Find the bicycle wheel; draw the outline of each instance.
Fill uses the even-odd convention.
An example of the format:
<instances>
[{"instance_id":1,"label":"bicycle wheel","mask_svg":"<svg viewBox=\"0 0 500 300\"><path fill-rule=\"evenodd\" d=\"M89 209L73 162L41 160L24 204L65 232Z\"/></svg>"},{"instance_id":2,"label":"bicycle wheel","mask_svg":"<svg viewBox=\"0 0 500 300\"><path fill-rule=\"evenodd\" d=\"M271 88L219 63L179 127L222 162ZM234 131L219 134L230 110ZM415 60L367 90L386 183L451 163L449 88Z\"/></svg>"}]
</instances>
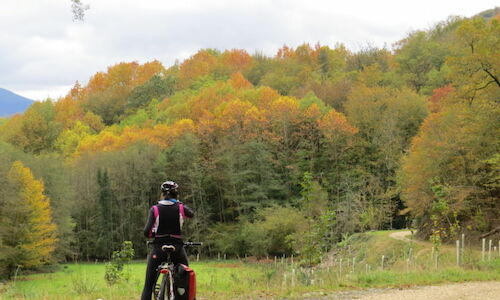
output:
<instances>
[{"instance_id":1,"label":"bicycle wheel","mask_svg":"<svg viewBox=\"0 0 500 300\"><path fill-rule=\"evenodd\" d=\"M173 290L173 283L172 276L171 272L166 272L163 276L158 297L157 299L160 300L170 300L174 299Z\"/></svg>"},{"instance_id":2,"label":"bicycle wheel","mask_svg":"<svg viewBox=\"0 0 500 300\"><path fill-rule=\"evenodd\" d=\"M153 299L155 300L159 299L160 290L161 286L160 282L158 282L158 279L160 274L158 271L156 274L156 277L154 281L155 283L153 291Z\"/></svg>"}]
</instances>

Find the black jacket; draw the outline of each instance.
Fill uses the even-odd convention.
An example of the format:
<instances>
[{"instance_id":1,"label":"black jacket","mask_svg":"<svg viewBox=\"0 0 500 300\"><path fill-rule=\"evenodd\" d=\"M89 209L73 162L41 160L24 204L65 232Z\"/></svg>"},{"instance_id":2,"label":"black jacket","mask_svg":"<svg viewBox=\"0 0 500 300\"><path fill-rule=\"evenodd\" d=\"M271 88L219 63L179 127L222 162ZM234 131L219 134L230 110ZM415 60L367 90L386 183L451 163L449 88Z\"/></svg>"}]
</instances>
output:
<instances>
[{"instance_id":1,"label":"black jacket","mask_svg":"<svg viewBox=\"0 0 500 300\"><path fill-rule=\"evenodd\" d=\"M192 218L194 215L194 211L189 207L174 199L160 200L157 204L151 207L149 213L146 225L144 228L144 235L147 237L156 239L165 237L182 238L182 226L185 218Z\"/></svg>"}]
</instances>

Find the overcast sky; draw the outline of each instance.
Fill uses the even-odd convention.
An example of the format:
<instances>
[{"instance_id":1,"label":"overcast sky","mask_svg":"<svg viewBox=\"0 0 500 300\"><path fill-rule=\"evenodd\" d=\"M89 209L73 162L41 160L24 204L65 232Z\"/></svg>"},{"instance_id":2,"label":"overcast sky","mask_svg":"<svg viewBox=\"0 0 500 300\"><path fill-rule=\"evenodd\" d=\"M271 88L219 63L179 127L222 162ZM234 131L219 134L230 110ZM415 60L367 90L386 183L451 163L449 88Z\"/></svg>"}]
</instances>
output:
<instances>
[{"instance_id":1,"label":"overcast sky","mask_svg":"<svg viewBox=\"0 0 500 300\"><path fill-rule=\"evenodd\" d=\"M156 59L168 67L176 61L188 58L201 48L233 49L238 48L246 49L251 54L258 50L272 56L284 44L294 47L305 42L333 46L339 41L355 51L368 43L377 46L390 48L392 44L413 30L428 28L451 15L457 15L469 17L499 4L499 0L422 0L418 1L392 0L219 0L81 0L90 6L83 22L72 21L71 0L0 0L0 88L5 88L32 99L57 98L65 94L76 81L86 84L90 76L99 71L105 71L108 66L121 62L137 61L142 63Z\"/></svg>"}]
</instances>

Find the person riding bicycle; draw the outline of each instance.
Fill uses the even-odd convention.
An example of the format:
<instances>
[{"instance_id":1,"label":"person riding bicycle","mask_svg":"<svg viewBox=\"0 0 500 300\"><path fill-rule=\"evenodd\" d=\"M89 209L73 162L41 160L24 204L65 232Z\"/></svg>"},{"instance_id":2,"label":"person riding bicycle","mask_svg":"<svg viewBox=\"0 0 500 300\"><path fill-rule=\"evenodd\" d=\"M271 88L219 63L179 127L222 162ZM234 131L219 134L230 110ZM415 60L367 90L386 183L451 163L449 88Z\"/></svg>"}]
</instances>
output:
<instances>
[{"instance_id":1,"label":"person riding bicycle","mask_svg":"<svg viewBox=\"0 0 500 300\"><path fill-rule=\"evenodd\" d=\"M188 266L188 259L184 247L181 233L183 222L185 218L191 218L195 215L193 210L178 200L178 184L172 181L166 181L161 186L162 198L158 203L150 208L147 222L144 228L144 235L148 238L153 238L152 249L148 258L145 282L141 298L143 300L150 300L156 279L156 269L166 259L167 253L161 250L161 245L174 245L176 249L171 255L171 259L174 264L180 263Z\"/></svg>"}]
</instances>

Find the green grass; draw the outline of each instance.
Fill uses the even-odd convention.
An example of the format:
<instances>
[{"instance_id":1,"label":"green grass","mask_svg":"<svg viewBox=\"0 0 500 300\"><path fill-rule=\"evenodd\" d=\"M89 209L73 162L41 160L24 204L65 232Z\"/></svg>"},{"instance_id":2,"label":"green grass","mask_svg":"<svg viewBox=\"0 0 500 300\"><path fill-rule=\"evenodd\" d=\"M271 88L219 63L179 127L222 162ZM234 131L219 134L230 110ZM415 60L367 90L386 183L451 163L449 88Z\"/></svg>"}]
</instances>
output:
<instances>
[{"instance_id":1,"label":"green grass","mask_svg":"<svg viewBox=\"0 0 500 300\"><path fill-rule=\"evenodd\" d=\"M105 264L101 263L95 264L72 264L62 265L60 270L54 273L36 274L19 276L15 282L12 281L0 288L0 299L121 299L137 299L141 293L145 274L145 262L135 262L128 266L129 279L109 287L104 280ZM197 274L197 288L200 299L233 299L235 295L262 295L268 287L276 272L273 267L271 271L268 264L247 264L236 261L210 261L206 262L194 262L190 264Z\"/></svg>"},{"instance_id":2,"label":"green grass","mask_svg":"<svg viewBox=\"0 0 500 300\"><path fill-rule=\"evenodd\" d=\"M276 268L273 263L261 264L233 261L221 262L213 261L207 262L191 263L197 274L199 299L237 299L297 297L309 292L330 292L343 289L353 289L375 287L405 287L409 286L452 282L475 281L500 280L500 259L496 259L482 265L480 269L468 270L460 268L446 268L435 271L419 270L404 272L389 270L385 271L377 270L367 272L360 271L350 272L340 275L338 269L332 268L316 269L314 273L304 269L295 269L294 273L289 265L286 269L279 264ZM62 270L53 273L28 275L19 277L17 281L4 286L0 298L7 299L137 299L141 293L145 268L145 263L134 263L129 266L130 277L127 281L111 286L107 286L104 280L104 264L71 264L62 266Z\"/></svg>"},{"instance_id":3,"label":"green grass","mask_svg":"<svg viewBox=\"0 0 500 300\"><path fill-rule=\"evenodd\" d=\"M450 268L448 269L444 269L433 272L416 271L412 272L404 273L392 271L377 271L366 274L357 275L353 280L358 287L397 287L419 285L424 285L442 283L447 283L471 281L485 281L500 280L500 272L490 272L478 270L465 270L457 268Z\"/></svg>"},{"instance_id":4,"label":"green grass","mask_svg":"<svg viewBox=\"0 0 500 300\"><path fill-rule=\"evenodd\" d=\"M343 289L355 289L375 287L403 287L452 282L500 280L500 259L496 253L491 261L481 262L480 252L475 249L466 249L462 267L456 267L454 246L445 246L441 248L438 269L431 257L431 244L422 241L406 242L389 237L390 232L370 232L355 235L345 242L343 247L324 260L332 262L312 270L300 268L296 265L278 263L271 262L263 263L241 262L236 260L192 262L191 267L196 271L197 279L198 299L223 300L228 299L299 298L306 293L328 293ZM73 264L61 265L60 270L52 273L25 275L19 276L16 281L0 285L0 299L74 299L78 300L89 299L117 300L137 299L141 293L145 270L145 261L135 262L128 266L130 279L109 287L104 280L105 265L101 263L97 264ZM383 271L380 264L382 254L386 259ZM341 271L339 263L341 257L343 261ZM353 271L352 264L353 257L356 263Z\"/></svg>"}]
</instances>

